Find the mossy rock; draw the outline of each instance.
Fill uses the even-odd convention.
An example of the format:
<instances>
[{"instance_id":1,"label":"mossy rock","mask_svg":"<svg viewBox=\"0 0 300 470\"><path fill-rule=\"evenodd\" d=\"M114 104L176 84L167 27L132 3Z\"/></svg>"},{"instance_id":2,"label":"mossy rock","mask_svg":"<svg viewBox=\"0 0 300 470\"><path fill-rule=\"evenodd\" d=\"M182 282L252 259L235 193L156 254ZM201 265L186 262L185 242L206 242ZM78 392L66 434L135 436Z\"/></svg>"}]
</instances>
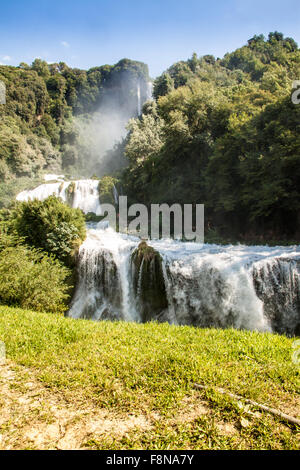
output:
<instances>
[{"instance_id":1,"label":"mossy rock","mask_svg":"<svg viewBox=\"0 0 300 470\"><path fill-rule=\"evenodd\" d=\"M75 193L76 185L74 181L69 184L69 185L66 189L66 197L68 205L73 206L73 202ZM63 187L63 182L62 185Z\"/></svg>"},{"instance_id":2,"label":"mossy rock","mask_svg":"<svg viewBox=\"0 0 300 470\"><path fill-rule=\"evenodd\" d=\"M144 240L133 253L131 258L132 266L133 289L137 300L137 308L141 313L143 323L154 319L165 310L168 306L167 298L162 266L162 260L160 254L146 243Z\"/></svg>"}]
</instances>

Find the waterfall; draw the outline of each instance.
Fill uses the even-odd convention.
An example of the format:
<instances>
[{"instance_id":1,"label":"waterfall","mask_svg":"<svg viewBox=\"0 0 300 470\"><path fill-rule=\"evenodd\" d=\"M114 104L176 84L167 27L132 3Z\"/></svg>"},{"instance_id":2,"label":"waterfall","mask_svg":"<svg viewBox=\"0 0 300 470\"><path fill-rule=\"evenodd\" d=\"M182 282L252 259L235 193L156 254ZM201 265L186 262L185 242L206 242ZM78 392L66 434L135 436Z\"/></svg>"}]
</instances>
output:
<instances>
[{"instance_id":1,"label":"waterfall","mask_svg":"<svg viewBox=\"0 0 300 470\"><path fill-rule=\"evenodd\" d=\"M294 259L282 257L270 259L263 263L259 262L254 264L252 270L254 283L257 295L264 303L264 309L266 314L271 320L275 330L281 333L293 334L299 322L300 302L300 259Z\"/></svg>"},{"instance_id":2,"label":"waterfall","mask_svg":"<svg viewBox=\"0 0 300 470\"><path fill-rule=\"evenodd\" d=\"M150 320L165 321L173 324L206 327L234 328L263 331L273 331L290 335L298 334L300 329L300 247L234 246L224 246L190 243L171 240L151 240L146 242L132 236L114 232L105 221L90 227L87 238L80 248L78 256L78 282L68 315L75 318L103 319L145 322ZM43 184L31 191L24 191L17 196L17 200L24 201L36 199L43 200L54 194L74 208L79 208L86 213L92 212L101 216L101 208L97 180L79 180L71 182L60 181L56 183ZM117 189L113 188L114 200L118 198Z\"/></svg>"},{"instance_id":3,"label":"waterfall","mask_svg":"<svg viewBox=\"0 0 300 470\"><path fill-rule=\"evenodd\" d=\"M141 95L141 89L140 82L138 82L137 89L137 111L139 117L142 113Z\"/></svg>"},{"instance_id":4,"label":"waterfall","mask_svg":"<svg viewBox=\"0 0 300 470\"><path fill-rule=\"evenodd\" d=\"M18 194L16 199L19 201L27 201L37 199L43 201L49 196L54 195L60 198L74 208L79 208L85 213L93 212L97 215L102 215L99 197L98 187L99 181L97 180L77 180L79 181L67 182L60 182L48 184L43 184L32 190L22 192Z\"/></svg>"},{"instance_id":5,"label":"waterfall","mask_svg":"<svg viewBox=\"0 0 300 470\"><path fill-rule=\"evenodd\" d=\"M130 259L132 251L136 245L136 241L116 233L111 228L105 230L101 229L90 229L86 240L80 248L78 258L78 264L79 282L68 315L75 318L90 318L95 320L108 319L117 319L127 321L138 321L139 319L135 309L132 294L130 270Z\"/></svg>"},{"instance_id":6,"label":"waterfall","mask_svg":"<svg viewBox=\"0 0 300 470\"><path fill-rule=\"evenodd\" d=\"M152 82L148 82L147 85L147 100L153 100L153 84Z\"/></svg>"},{"instance_id":7,"label":"waterfall","mask_svg":"<svg viewBox=\"0 0 300 470\"><path fill-rule=\"evenodd\" d=\"M300 326L300 247L265 247L200 245L169 240L148 241L149 246L157 253L161 260L162 277L155 271L156 280L145 278L151 284L150 289L157 288L154 297L161 296L165 291L166 305L159 311L152 311L152 319L182 325L191 325L203 327L230 327L262 331L275 331L292 335ZM143 273L151 276L154 264L146 256L136 265L132 261L140 242L138 238L114 232L100 225L97 229L89 230L87 239L81 247L79 254L79 283L68 315L76 318L113 319L142 322L149 317L149 291L143 296L141 291L146 288ZM145 312L140 304L147 299L148 305ZM154 301L154 308L164 304L164 299L161 303ZM164 285L162 290L157 284L157 278Z\"/></svg>"},{"instance_id":8,"label":"waterfall","mask_svg":"<svg viewBox=\"0 0 300 470\"><path fill-rule=\"evenodd\" d=\"M113 185L113 194L115 205L118 206L119 202L119 196L118 191L115 185Z\"/></svg>"},{"instance_id":9,"label":"waterfall","mask_svg":"<svg viewBox=\"0 0 300 470\"><path fill-rule=\"evenodd\" d=\"M64 181L65 177L64 175L49 174L45 174L44 177L44 181Z\"/></svg>"}]
</instances>

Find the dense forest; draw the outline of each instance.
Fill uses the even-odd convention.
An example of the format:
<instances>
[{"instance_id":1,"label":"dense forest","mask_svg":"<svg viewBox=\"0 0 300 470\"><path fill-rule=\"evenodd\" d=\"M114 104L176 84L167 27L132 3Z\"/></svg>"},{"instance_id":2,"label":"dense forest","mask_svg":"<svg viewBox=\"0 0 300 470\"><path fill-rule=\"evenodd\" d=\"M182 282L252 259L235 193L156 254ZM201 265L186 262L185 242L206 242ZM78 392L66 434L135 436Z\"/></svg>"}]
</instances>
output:
<instances>
[{"instance_id":1,"label":"dense forest","mask_svg":"<svg viewBox=\"0 0 300 470\"><path fill-rule=\"evenodd\" d=\"M198 58L195 53L190 60L176 63L154 82L155 101L144 106L143 115L129 123L129 133L125 152L130 164L122 176L125 190L132 200L147 203L204 203L206 212L206 228L208 237L212 240L222 236L243 241L300 240L300 107L291 102L292 82L300 77L300 51L294 40L276 32L269 34L268 40L261 35L255 36L243 47L217 60L211 55Z\"/></svg>"}]
</instances>

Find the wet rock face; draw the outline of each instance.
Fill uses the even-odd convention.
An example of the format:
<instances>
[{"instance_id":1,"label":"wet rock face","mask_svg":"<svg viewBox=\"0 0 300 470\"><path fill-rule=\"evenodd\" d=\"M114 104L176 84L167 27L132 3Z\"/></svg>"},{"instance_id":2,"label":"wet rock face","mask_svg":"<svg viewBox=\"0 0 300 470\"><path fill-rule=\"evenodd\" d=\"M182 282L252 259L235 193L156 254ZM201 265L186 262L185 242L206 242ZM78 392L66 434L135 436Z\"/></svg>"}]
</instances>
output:
<instances>
[{"instance_id":1,"label":"wet rock face","mask_svg":"<svg viewBox=\"0 0 300 470\"><path fill-rule=\"evenodd\" d=\"M133 253L131 259L132 277L133 289L136 300L137 308L141 313L141 321L145 322L160 318L162 312L168 308L168 303L166 293L165 283L163 274L161 257L159 253L143 241Z\"/></svg>"},{"instance_id":2,"label":"wet rock face","mask_svg":"<svg viewBox=\"0 0 300 470\"><path fill-rule=\"evenodd\" d=\"M253 280L257 296L262 300L264 307L264 313L269 319L271 323L273 331L291 336L299 334L300 328L300 260L295 260L282 258L278 258L261 266L253 266Z\"/></svg>"}]
</instances>

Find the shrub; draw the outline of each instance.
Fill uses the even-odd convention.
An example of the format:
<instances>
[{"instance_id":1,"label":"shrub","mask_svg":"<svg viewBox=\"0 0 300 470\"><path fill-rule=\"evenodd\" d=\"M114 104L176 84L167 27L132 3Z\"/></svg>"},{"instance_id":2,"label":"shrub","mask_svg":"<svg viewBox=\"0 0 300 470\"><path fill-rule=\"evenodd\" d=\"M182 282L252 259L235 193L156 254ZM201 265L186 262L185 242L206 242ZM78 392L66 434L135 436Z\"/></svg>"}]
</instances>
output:
<instances>
[{"instance_id":1,"label":"shrub","mask_svg":"<svg viewBox=\"0 0 300 470\"><path fill-rule=\"evenodd\" d=\"M19 244L19 242L15 237L11 237L2 232L0 235L0 303L40 311L63 313L67 308L68 291L70 287L65 281L70 276L70 271L51 256L46 255L38 250Z\"/></svg>"},{"instance_id":2,"label":"shrub","mask_svg":"<svg viewBox=\"0 0 300 470\"><path fill-rule=\"evenodd\" d=\"M73 264L75 251L85 238L86 234L85 219L83 213L78 209L72 209L65 204L58 198L51 196L44 201L35 200L18 204L12 212L11 216L12 226L20 237L24 237L26 243L36 248L40 248L50 254L54 255L60 261L69 266Z\"/></svg>"}]
</instances>

